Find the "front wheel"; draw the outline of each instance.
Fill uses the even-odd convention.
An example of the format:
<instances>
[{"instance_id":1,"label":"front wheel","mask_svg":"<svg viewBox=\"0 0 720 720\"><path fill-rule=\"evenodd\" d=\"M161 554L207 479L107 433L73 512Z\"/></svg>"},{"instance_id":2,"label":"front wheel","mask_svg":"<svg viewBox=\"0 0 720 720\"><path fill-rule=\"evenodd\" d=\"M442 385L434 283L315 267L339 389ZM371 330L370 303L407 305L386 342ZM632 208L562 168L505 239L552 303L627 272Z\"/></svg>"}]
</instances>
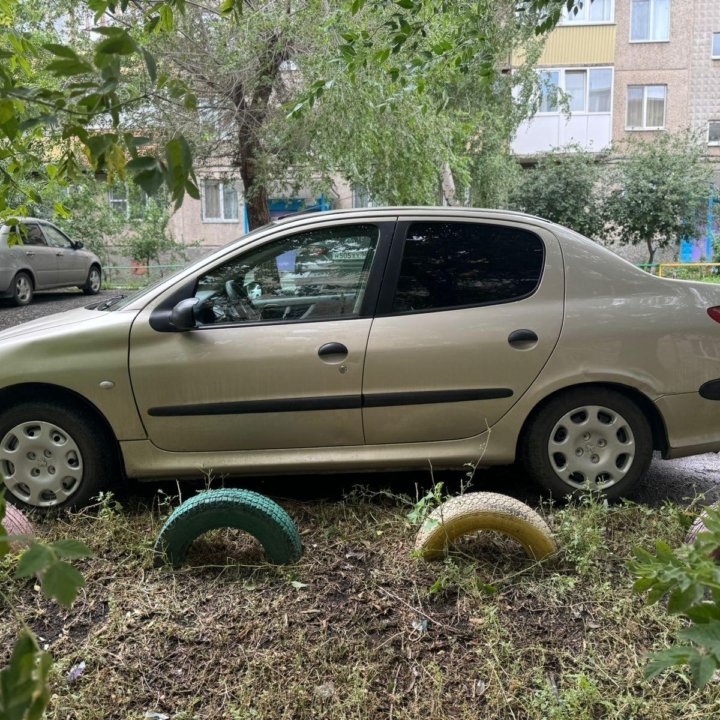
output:
<instances>
[{"instance_id":1,"label":"front wheel","mask_svg":"<svg viewBox=\"0 0 720 720\"><path fill-rule=\"evenodd\" d=\"M635 403L621 393L606 388L578 388L559 395L542 407L527 428L521 450L523 463L529 475L556 497L577 496L589 491L598 492L609 500L625 496L635 483L645 475L652 459L653 443L649 422Z\"/></svg>"},{"instance_id":2,"label":"front wheel","mask_svg":"<svg viewBox=\"0 0 720 720\"><path fill-rule=\"evenodd\" d=\"M0 414L0 478L5 486L8 499L22 509L46 510L71 508L84 505L106 485L110 479L106 458L113 455L89 419L81 412L48 402L28 402L11 407Z\"/></svg>"},{"instance_id":3,"label":"front wheel","mask_svg":"<svg viewBox=\"0 0 720 720\"><path fill-rule=\"evenodd\" d=\"M92 266L89 271L86 283L81 288L84 293L88 295L96 295L101 289L102 278L101 269L96 266Z\"/></svg>"}]
</instances>

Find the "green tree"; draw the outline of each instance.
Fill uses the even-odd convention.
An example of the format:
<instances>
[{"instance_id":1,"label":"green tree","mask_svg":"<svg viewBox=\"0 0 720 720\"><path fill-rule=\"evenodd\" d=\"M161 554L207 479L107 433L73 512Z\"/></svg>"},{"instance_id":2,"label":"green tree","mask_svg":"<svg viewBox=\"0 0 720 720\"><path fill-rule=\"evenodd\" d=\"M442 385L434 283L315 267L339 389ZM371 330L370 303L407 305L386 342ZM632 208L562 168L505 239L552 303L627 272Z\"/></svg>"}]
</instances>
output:
<instances>
[{"instance_id":1,"label":"green tree","mask_svg":"<svg viewBox=\"0 0 720 720\"><path fill-rule=\"evenodd\" d=\"M0 214L25 213L26 203L10 203L10 191L32 202L39 202L37 189L27 182L32 177L44 188L71 184L87 169L108 174L111 181L130 179L151 195L164 184L176 206L182 202L185 192L199 196L193 174L190 144L182 132L167 133L153 121L159 107L180 101L191 110L198 100L184 80L187 69L169 75L161 70L152 51L153 40L166 34L176 49L195 39L190 15L222 21L228 28L228 52L244 53L248 45L251 51L245 74L229 73L227 65L209 65L206 80L234 77L233 85L216 88L234 106L237 160L250 198L252 225L267 219L264 184L256 182L274 156L261 145L268 138L256 132L282 100L284 68L292 55L308 54L297 29L312 27L333 44L334 60L325 52L333 68L352 80L360 67L395 80L401 96L409 87L423 93L423 75L432 70L439 77L453 68L469 76L478 67L477 83L493 86L498 64L494 33L485 33L482 20L496 3L506 11L506 24L525 20L543 32L557 22L561 7L573 5L572 0L537 0L461 3L467 20L463 24L456 4L440 0L344 0L332 8L319 0L303 2L232 0L202 3L177 0L88 0L74 3L45 0L0 0L0 172L5 182L0 185ZM303 76L306 98L292 106L312 105L334 82ZM66 19L76 20L89 11L98 23L91 33L78 33ZM426 21L444 16L456 19L430 38L424 27ZM368 27L352 25L351 14L360 15L363 8L371 14ZM136 129L154 126L155 136L140 136ZM346 42L335 43L337 32L344 32ZM214 115L214 107L205 108L205 119ZM126 122L134 112L135 122Z\"/></svg>"},{"instance_id":2,"label":"green tree","mask_svg":"<svg viewBox=\"0 0 720 720\"><path fill-rule=\"evenodd\" d=\"M604 206L606 185L604 181L607 156L589 153L576 146L570 146L539 155L535 166L522 172L510 198L509 206L544 218L568 227L588 237L599 239L604 235L605 219Z\"/></svg>"},{"instance_id":3,"label":"green tree","mask_svg":"<svg viewBox=\"0 0 720 720\"><path fill-rule=\"evenodd\" d=\"M629 244L645 244L648 252L648 263L653 263L657 250L675 245L684 237L693 235L705 214L712 191L712 170L706 157L705 149L697 137L687 131L675 134L663 133L648 140L634 140L625 142L618 150L619 158L610 179L611 190L607 204L607 220L621 242Z\"/></svg>"}]
</instances>

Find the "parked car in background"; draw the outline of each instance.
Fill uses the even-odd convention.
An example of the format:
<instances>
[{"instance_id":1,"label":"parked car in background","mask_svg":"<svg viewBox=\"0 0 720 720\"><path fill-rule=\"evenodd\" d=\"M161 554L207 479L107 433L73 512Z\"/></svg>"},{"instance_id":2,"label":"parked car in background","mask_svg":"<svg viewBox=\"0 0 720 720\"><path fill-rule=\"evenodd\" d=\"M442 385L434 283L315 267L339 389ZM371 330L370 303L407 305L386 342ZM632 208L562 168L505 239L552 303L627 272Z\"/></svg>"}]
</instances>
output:
<instances>
[{"instance_id":1,"label":"parked car in background","mask_svg":"<svg viewBox=\"0 0 720 720\"><path fill-rule=\"evenodd\" d=\"M539 218L513 212L424 207L363 209L304 215L266 226L133 296L112 298L0 332L0 470L8 498L22 507L58 508L85 504L114 478L197 478L204 470L236 475L442 468L523 463L527 473L556 497L596 490L610 498L627 495L646 472L654 450L669 458L720 450L720 286L662 279L640 270L589 239Z\"/></svg>"},{"instance_id":2,"label":"parked car in background","mask_svg":"<svg viewBox=\"0 0 720 720\"><path fill-rule=\"evenodd\" d=\"M36 290L45 290L76 286L88 295L97 294L101 288L102 278L102 268L99 258L93 253L83 249L83 243L72 240L51 222L33 218L18 218L17 224L0 226L0 297L9 298L17 305L26 305L30 303Z\"/></svg>"}]
</instances>

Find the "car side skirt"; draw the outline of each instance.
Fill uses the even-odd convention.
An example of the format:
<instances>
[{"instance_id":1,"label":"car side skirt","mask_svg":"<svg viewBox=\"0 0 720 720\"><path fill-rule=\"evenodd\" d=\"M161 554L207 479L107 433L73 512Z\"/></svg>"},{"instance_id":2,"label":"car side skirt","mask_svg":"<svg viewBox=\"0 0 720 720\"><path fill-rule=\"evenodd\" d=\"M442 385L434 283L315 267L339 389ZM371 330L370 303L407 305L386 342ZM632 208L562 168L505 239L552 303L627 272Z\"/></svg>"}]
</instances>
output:
<instances>
[{"instance_id":1,"label":"car side skirt","mask_svg":"<svg viewBox=\"0 0 720 720\"><path fill-rule=\"evenodd\" d=\"M139 479L182 478L200 477L204 471L211 470L236 475L276 475L315 472L349 472L369 470L398 470L419 468L427 471L431 464L434 469L458 468L469 462L475 463L480 459L480 466L509 464L513 462L512 455L491 453L492 443L486 443L488 432L461 440L426 443L410 443L390 445L328 447L324 448L303 448L284 450L275 449L237 452L171 452L159 449L148 440L125 441L120 443L127 477Z\"/></svg>"}]
</instances>

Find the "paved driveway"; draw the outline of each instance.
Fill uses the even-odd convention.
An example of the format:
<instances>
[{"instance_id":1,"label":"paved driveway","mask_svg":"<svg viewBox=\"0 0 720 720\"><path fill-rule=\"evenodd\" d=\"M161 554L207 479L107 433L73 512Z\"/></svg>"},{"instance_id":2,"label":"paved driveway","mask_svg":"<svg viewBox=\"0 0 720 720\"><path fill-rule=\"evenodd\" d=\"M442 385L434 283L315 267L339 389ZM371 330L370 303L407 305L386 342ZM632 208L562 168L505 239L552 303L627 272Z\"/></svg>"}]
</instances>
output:
<instances>
[{"instance_id":1,"label":"paved driveway","mask_svg":"<svg viewBox=\"0 0 720 720\"><path fill-rule=\"evenodd\" d=\"M16 307L6 300L0 300L0 330L48 315L87 305L103 298L118 294L117 292L104 291L94 296L88 296L76 290L69 290L65 291L45 291L37 292L29 305L22 307Z\"/></svg>"},{"instance_id":2,"label":"paved driveway","mask_svg":"<svg viewBox=\"0 0 720 720\"><path fill-rule=\"evenodd\" d=\"M633 497L636 501L657 506L666 500L680 502L704 492L709 502L720 499L720 455L708 454L691 458L670 461L654 460L648 474ZM89 304L101 298L116 295L116 291L104 291L97 296L89 297L75 290L51 292L38 292L29 306L17 308L4 301L0 301L0 330L37 318ZM475 489L504 492L532 502L538 495L538 489L524 478L522 472L516 468L495 468L477 472ZM327 485L316 478L306 480L317 490L323 492L339 492L350 487L354 481L372 484L369 477L353 476L341 479L335 478ZM290 482L275 478L261 482L267 492L279 491L294 495L292 488L302 487L299 477ZM411 492L418 475L394 474L383 478L383 486L398 484L398 490Z\"/></svg>"}]
</instances>

